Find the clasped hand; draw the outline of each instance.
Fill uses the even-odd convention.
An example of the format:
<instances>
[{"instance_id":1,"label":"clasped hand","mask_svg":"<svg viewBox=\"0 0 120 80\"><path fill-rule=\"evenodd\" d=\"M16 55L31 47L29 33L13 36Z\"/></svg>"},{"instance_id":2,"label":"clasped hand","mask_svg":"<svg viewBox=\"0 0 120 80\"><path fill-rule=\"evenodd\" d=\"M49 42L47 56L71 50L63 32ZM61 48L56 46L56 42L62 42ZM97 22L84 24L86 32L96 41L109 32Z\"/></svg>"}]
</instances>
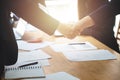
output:
<instances>
[{"instance_id":1,"label":"clasped hand","mask_svg":"<svg viewBox=\"0 0 120 80\"><path fill-rule=\"evenodd\" d=\"M78 34L79 36L79 31L75 30L75 24L65 24L61 23L58 28L58 31L62 33L65 37L72 39L76 37Z\"/></svg>"}]
</instances>

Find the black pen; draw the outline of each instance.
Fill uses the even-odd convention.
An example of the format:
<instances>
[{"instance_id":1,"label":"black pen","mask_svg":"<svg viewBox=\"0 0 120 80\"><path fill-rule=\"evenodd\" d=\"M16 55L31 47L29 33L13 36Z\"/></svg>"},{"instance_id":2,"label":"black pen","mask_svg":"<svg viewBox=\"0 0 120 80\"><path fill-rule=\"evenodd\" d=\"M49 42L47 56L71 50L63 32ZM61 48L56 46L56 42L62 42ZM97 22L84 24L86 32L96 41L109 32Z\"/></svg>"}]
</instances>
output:
<instances>
[{"instance_id":1,"label":"black pen","mask_svg":"<svg viewBox=\"0 0 120 80\"><path fill-rule=\"evenodd\" d=\"M71 43L68 45L85 45L87 43Z\"/></svg>"},{"instance_id":2,"label":"black pen","mask_svg":"<svg viewBox=\"0 0 120 80\"><path fill-rule=\"evenodd\" d=\"M19 68L28 66L38 64L38 62L31 62L33 63L24 64L19 66Z\"/></svg>"}]
</instances>

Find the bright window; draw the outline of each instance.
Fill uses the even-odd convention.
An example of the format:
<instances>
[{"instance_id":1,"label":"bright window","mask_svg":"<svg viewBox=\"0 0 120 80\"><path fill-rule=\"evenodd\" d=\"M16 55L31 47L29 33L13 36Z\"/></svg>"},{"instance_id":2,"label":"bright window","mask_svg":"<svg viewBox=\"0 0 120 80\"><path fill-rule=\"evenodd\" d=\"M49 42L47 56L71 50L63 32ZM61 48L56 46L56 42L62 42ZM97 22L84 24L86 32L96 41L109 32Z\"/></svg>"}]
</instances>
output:
<instances>
[{"instance_id":1,"label":"bright window","mask_svg":"<svg viewBox=\"0 0 120 80\"><path fill-rule=\"evenodd\" d=\"M74 22L78 20L78 16L77 12L78 14L77 9L77 0L46 0L46 3L47 9L50 15L55 18L61 22Z\"/></svg>"}]
</instances>

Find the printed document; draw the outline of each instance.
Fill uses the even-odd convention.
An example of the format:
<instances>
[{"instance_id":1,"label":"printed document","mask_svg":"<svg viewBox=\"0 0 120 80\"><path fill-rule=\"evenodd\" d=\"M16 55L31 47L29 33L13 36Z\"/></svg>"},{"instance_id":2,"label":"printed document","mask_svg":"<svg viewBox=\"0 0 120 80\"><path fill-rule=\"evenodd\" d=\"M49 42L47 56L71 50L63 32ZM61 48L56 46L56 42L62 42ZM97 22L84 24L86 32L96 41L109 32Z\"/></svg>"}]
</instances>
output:
<instances>
[{"instance_id":1,"label":"printed document","mask_svg":"<svg viewBox=\"0 0 120 80\"><path fill-rule=\"evenodd\" d=\"M34 43L29 43L25 41L21 40L19 40L18 42L17 40L18 48L18 49L25 50L34 50L38 49L43 48L50 45L51 44L53 43L51 42L46 42Z\"/></svg>"},{"instance_id":2,"label":"printed document","mask_svg":"<svg viewBox=\"0 0 120 80\"><path fill-rule=\"evenodd\" d=\"M39 60L44 59L48 59L52 57L43 51L41 50L36 50L34 51L26 52L22 52L18 53L18 58L17 63L21 62L30 61Z\"/></svg>"},{"instance_id":3,"label":"printed document","mask_svg":"<svg viewBox=\"0 0 120 80\"><path fill-rule=\"evenodd\" d=\"M100 49L102 50L95 50L81 51L64 51L63 53L66 58L71 61L86 61L99 60L107 60L116 59L116 56L110 52L111 51Z\"/></svg>"},{"instance_id":4,"label":"printed document","mask_svg":"<svg viewBox=\"0 0 120 80\"><path fill-rule=\"evenodd\" d=\"M55 51L58 52L70 51L81 50L87 50L96 49L98 48L89 42L73 42L75 43L62 44L53 44L49 46Z\"/></svg>"}]
</instances>

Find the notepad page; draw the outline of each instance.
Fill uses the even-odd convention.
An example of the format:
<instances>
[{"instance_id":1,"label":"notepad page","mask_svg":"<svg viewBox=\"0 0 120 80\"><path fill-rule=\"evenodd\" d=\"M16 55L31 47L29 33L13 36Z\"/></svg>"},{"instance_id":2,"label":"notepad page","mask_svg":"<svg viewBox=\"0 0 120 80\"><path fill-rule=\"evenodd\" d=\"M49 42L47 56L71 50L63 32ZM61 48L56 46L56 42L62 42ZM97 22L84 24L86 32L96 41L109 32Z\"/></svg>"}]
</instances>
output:
<instances>
[{"instance_id":1,"label":"notepad page","mask_svg":"<svg viewBox=\"0 0 120 80\"><path fill-rule=\"evenodd\" d=\"M21 67L23 68L14 67L10 69L10 68L5 67L5 79L13 79L26 78L37 78L37 77L41 78L45 77L45 74L43 68L40 66L29 66L27 67Z\"/></svg>"}]
</instances>

